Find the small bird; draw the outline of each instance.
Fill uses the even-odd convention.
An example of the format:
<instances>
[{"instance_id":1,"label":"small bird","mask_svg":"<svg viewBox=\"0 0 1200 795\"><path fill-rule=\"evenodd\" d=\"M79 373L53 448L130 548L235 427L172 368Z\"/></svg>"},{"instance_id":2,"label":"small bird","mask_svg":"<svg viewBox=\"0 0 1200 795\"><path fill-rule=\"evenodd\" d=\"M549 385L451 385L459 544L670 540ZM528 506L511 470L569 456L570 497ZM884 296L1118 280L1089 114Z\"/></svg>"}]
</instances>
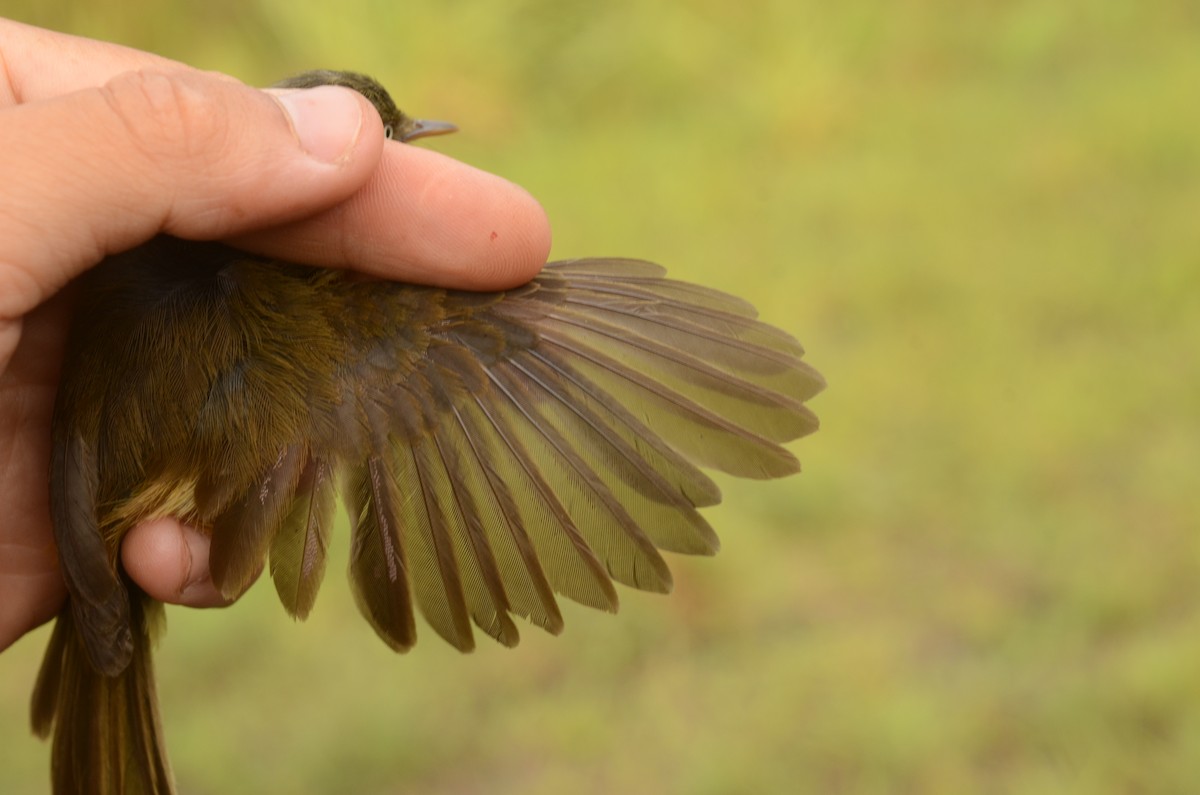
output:
<instances>
[{"instance_id":1,"label":"small bird","mask_svg":"<svg viewBox=\"0 0 1200 795\"><path fill-rule=\"evenodd\" d=\"M616 582L648 591L670 591L672 578L659 550L708 555L718 550L717 536L697 510L718 503L721 493L700 466L751 478L775 478L798 472L798 461L781 444L817 430L817 418L804 404L825 386L791 335L757 320L754 307L728 294L666 278L660 265L638 260L597 258L551 262L532 282L507 291L475 293L380 281L260 257L222 244L160 236L131 251L109 257L84 277L55 408L50 482L52 520L70 598L56 622L32 698L33 731L53 736L52 775L55 794L174 793L158 712L150 651L163 609L135 586L118 563L121 539L139 522L170 515L210 532L212 581L227 598L242 594L268 559L270 575L286 612L301 620L311 611L324 572L336 502L343 502L351 527L349 577L359 610L387 645L404 652L417 640L417 611L440 637L464 652L474 648L473 626L508 647L518 644L517 615L555 634L564 626L556 594L602 610L617 610ZM375 80L352 72L315 71L276 84L287 88L334 84L357 89L377 107L389 137L401 142L454 130L453 124L409 119Z\"/></svg>"}]
</instances>

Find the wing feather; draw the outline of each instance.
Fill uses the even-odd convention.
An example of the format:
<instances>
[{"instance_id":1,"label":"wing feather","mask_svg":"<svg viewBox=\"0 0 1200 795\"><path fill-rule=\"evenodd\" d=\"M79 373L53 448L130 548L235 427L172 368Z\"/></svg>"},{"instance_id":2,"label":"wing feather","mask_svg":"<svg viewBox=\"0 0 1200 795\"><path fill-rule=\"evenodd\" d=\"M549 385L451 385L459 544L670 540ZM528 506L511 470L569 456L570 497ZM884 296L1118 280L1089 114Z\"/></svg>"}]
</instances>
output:
<instances>
[{"instance_id":1,"label":"wing feather","mask_svg":"<svg viewBox=\"0 0 1200 795\"><path fill-rule=\"evenodd\" d=\"M412 599L409 589L407 566L396 517L398 497L394 473L377 454L350 469L343 495L350 516L352 533L350 563L351 585L360 610L384 641L396 651L406 651L416 642L416 635Z\"/></svg>"},{"instance_id":2,"label":"wing feather","mask_svg":"<svg viewBox=\"0 0 1200 795\"><path fill-rule=\"evenodd\" d=\"M445 433L437 439L456 487L455 495L471 536L471 545L485 571L496 571L486 575L487 586L497 607L502 605L554 633L562 630L562 618L532 542L520 520L521 510L507 480L498 473L498 466L508 462L498 430L467 401L461 400L463 386L458 374L442 365L438 370L437 393L449 407L452 420L444 424ZM506 645L515 645L517 629L507 623L503 615L496 616L497 632L490 630L491 619L482 622L477 614L476 623ZM479 367L473 359L466 362L465 367ZM506 639L511 631L512 644Z\"/></svg>"},{"instance_id":3,"label":"wing feather","mask_svg":"<svg viewBox=\"0 0 1200 795\"><path fill-rule=\"evenodd\" d=\"M409 397L409 405L403 405L399 397L394 415L404 430L400 443L391 444L391 471L398 476L400 504L399 525L403 532L402 539L411 570L411 579L417 602L423 614L437 633L461 651L471 650L474 646L460 571L450 535L457 528L451 528L452 516L447 512L448 479L438 477L432 451L433 441L431 432L424 426L420 404ZM428 394L427 386L421 392Z\"/></svg>"},{"instance_id":4,"label":"wing feather","mask_svg":"<svg viewBox=\"0 0 1200 795\"><path fill-rule=\"evenodd\" d=\"M249 586L259 571L276 534L291 511L297 488L307 457L301 441L282 448L272 465L213 520L209 563L214 585L227 597L238 596Z\"/></svg>"},{"instance_id":5,"label":"wing feather","mask_svg":"<svg viewBox=\"0 0 1200 795\"><path fill-rule=\"evenodd\" d=\"M336 486L329 464L323 459L310 459L301 474L292 507L270 546L270 569L277 592L289 614L300 619L306 618L313 605L323 577L336 497Z\"/></svg>"},{"instance_id":6,"label":"wing feather","mask_svg":"<svg viewBox=\"0 0 1200 795\"><path fill-rule=\"evenodd\" d=\"M643 531L593 468L547 415L547 402L533 384L518 377L516 369L507 362L488 369L489 376L499 393L498 398L515 420L513 427L524 439L538 467L552 480L554 490L564 496L571 509L569 516L585 541L606 565L609 575L619 582L646 590L668 592L671 586L671 576L664 561Z\"/></svg>"},{"instance_id":7,"label":"wing feather","mask_svg":"<svg viewBox=\"0 0 1200 795\"><path fill-rule=\"evenodd\" d=\"M712 555L719 539L697 509L720 502L720 491L700 466L760 479L797 472L800 464L782 444L816 430L818 421L804 403L825 386L791 335L757 320L753 306L725 293L664 278L662 267L639 260L575 260L550 264L534 282L503 293L467 293L382 283L342 281L346 333L353 336L343 371L342 401L311 426L346 428L312 451L344 474L344 491L354 530L351 575L361 610L388 644L402 651L415 642L414 604L438 634L462 651L473 648L472 624L505 645L516 645L519 635L510 615L520 615L554 633L563 627L555 593L601 610L617 610L615 581L645 590L669 591L672 576L659 550ZM308 507L289 515L275 545L287 560L323 559L322 510L306 470L297 493ZM316 589L290 575L291 610L300 615Z\"/></svg>"},{"instance_id":8,"label":"wing feather","mask_svg":"<svg viewBox=\"0 0 1200 795\"><path fill-rule=\"evenodd\" d=\"M463 415L471 418L477 431L488 427L490 432L475 435L488 443L486 464L489 481L495 486L506 483L506 491L516 512L509 519L527 532L548 580L554 590L581 604L616 612L618 597L603 564L581 535L570 512L530 453L519 432L519 424L514 424L512 409L497 401L488 401L478 394L473 394Z\"/></svg>"}]
</instances>

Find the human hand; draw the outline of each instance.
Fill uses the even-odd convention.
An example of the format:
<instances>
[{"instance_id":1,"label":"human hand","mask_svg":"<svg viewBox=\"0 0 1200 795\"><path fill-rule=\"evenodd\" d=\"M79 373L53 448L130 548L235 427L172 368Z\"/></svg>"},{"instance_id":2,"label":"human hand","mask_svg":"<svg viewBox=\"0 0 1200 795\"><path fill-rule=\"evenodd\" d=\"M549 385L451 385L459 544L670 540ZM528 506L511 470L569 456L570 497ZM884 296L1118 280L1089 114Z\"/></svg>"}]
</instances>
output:
<instances>
[{"instance_id":1,"label":"human hand","mask_svg":"<svg viewBox=\"0 0 1200 795\"><path fill-rule=\"evenodd\" d=\"M109 254L131 248L162 232L190 239L225 239L246 250L315 265L350 267L387 278L469 289L500 289L522 283L536 274L549 252L549 227L543 211L533 198L511 183L430 151L384 141L382 126L372 105L352 90L330 87L269 93L147 53L0 20L0 172L5 178L0 200L0 650L57 613L65 597L50 525L48 498L50 422L70 313L68 282ZM166 519L143 524L127 535L121 552L124 569L151 597L196 607L224 604L207 575L208 538L201 532Z\"/></svg>"}]
</instances>

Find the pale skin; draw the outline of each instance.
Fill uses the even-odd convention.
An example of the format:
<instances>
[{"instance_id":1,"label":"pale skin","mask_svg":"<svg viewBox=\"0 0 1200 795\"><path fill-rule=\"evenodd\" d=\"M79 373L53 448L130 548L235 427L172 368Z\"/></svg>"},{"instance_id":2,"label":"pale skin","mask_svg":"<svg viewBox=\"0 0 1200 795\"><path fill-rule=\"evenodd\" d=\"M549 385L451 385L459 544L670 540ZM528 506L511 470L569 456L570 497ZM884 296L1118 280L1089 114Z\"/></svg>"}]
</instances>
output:
<instances>
[{"instance_id":1,"label":"pale skin","mask_svg":"<svg viewBox=\"0 0 1200 795\"><path fill-rule=\"evenodd\" d=\"M57 613L66 598L49 520L47 479L51 415L70 312L69 282L109 253L129 249L161 232L191 239L223 239L251 251L309 264L360 270L375 276L468 289L500 289L526 282L544 265L550 246L549 223L537 202L518 186L426 149L386 141L375 109L354 91L333 87L269 93L150 54L0 20L0 247L0 651ZM208 537L172 519L159 519L131 530L121 549L122 564L139 586L159 601L198 607L223 605L207 574Z\"/></svg>"}]
</instances>

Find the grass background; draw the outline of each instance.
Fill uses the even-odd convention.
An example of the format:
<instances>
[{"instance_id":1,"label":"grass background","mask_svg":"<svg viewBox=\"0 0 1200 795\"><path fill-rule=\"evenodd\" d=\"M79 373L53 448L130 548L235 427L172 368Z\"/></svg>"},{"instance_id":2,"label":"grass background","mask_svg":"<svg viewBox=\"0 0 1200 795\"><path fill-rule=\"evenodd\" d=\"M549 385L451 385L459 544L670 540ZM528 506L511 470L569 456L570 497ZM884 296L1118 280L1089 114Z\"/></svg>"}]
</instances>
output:
<instances>
[{"instance_id":1,"label":"grass background","mask_svg":"<svg viewBox=\"0 0 1200 795\"><path fill-rule=\"evenodd\" d=\"M515 652L486 645L466 658L428 639L406 658L393 657L355 613L336 560L312 619L302 626L288 620L265 583L228 611L174 611L158 658L167 738L184 793L856 793L1186 793L1200 781L1200 540L1195 480L1200 466L1200 18L1189 2L770 2L449 3L137 2L6 0L6 12L21 20L137 46L262 84L303 68L330 65L375 73L415 114L456 120L464 131L433 146L522 183L544 202L555 228L555 257L613 254L659 259L678 276L740 293L803 341L831 386L814 404L824 428L795 448L807 466L803 477L758 485L722 480L727 503L709 514L725 543L717 560L672 559L678 588L668 599L625 592L618 618L569 608L565 636L551 639L530 628ZM27 700L47 632L43 628L0 657L0 792L46 792L48 748L27 734Z\"/></svg>"}]
</instances>

